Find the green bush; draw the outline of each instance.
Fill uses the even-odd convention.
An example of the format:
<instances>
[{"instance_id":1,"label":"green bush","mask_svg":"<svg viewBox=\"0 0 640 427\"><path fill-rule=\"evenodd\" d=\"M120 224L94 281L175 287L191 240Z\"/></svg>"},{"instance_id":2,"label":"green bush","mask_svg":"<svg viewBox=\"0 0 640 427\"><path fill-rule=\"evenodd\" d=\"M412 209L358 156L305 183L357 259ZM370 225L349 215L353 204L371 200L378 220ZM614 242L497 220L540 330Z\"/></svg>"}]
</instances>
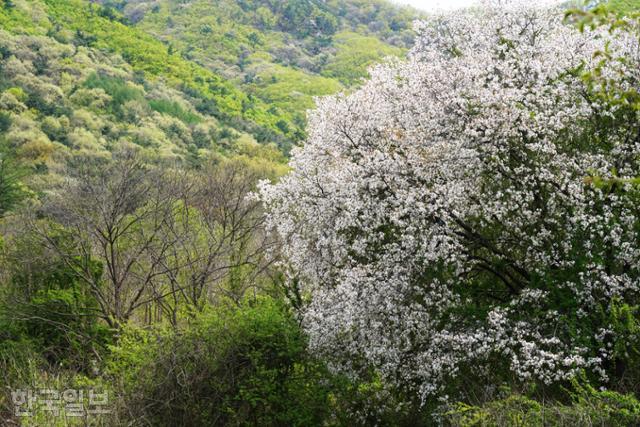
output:
<instances>
[{"instance_id":1,"label":"green bush","mask_svg":"<svg viewBox=\"0 0 640 427\"><path fill-rule=\"evenodd\" d=\"M572 401L568 404L556 401L540 402L519 394L512 394L500 400L492 401L479 406L458 403L455 408L444 415L445 425L470 427L475 426L591 426L633 426L640 425L640 403L633 395L625 395L610 391L598 391L588 385L582 386L574 383L575 391L571 393Z\"/></svg>"},{"instance_id":2,"label":"green bush","mask_svg":"<svg viewBox=\"0 0 640 427\"><path fill-rule=\"evenodd\" d=\"M111 332L97 315L97 302L83 281L79 279L75 271L54 255L43 248L40 240L30 232L7 241L4 257L7 262L9 278L0 301L0 323L11 325L10 333L4 337L5 344L10 341L17 343L26 342L36 345L39 357L51 367L69 369L75 372L91 373L97 361L104 357L107 343L111 341ZM94 263L94 274L100 274L101 264ZM61 238L53 235L50 238Z\"/></svg>"},{"instance_id":3,"label":"green bush","mask_svg":"<svg viewBox=\"0 0 640 427\"><path fill-rule=\"evenodd\" d=\"M35 343L23 337L11 322L7 322L0 318L0 384L3 384L0 388L0 419L6 421L10 420L13 415L13 409L11 401L11 388L18 388L21 386L34 384L37 373L44 366L44 362L38 353L38 349Z\"/></svg>"},{"instance_id":4,"label":"green bush","mask_svg":"<svg viewBox=\"0 0 640 427\"><path fill-rule=\"evenodd\" d=\"M110 340L110 331L106 326L98 322L95 316L87 312L92 309L88 296L84 295L75 288L67 289L49 289L39 291L22 310L25 333L28 337L38 342L41 353L51 365L56 365L84 372L90 372L96 354L104 353L106 343Z\"/></svg>"},{"instance_id":5,"label":"green bush","mask_svg":"<svg viewBox=\"0 0 640 427\"><path fill-rule=\"evenodd\" d=\"M109 371L115 379L120 379L121 403L120 411L137 419L145 419L150 425L321 425L328 413L328 384L321 380L326 377L324 367L309 358L305 350L305 339L295 321L281 303L269 298L262 298L243 303L240 307L221 307L206 312L194 320L188 327L177 330L163 330L145 331L138 329L127 329L114 349Z\"/></svg>"}]
</instances>

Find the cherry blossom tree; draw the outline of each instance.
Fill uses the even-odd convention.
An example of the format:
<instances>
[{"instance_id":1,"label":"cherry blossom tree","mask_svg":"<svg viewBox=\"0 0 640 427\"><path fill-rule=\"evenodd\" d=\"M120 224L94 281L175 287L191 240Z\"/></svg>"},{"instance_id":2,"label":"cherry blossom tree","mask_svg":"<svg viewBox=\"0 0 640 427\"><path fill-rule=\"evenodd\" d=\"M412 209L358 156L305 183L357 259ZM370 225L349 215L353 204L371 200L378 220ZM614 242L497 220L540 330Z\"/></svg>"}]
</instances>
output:
<instances>
[{"instance_id":1,"label":"cherry blossom tree","mask_svg":"<svg viewBox=\"0 0 640 427\"><path fill-rule=\"evenodd\" d=\"M417 44L405 61L394 61L372 68L370 80L354 93L321 99L311 116L308 142L293 154L290 173L276 184L262 183L260 196L268 208L270 229L282 239L283 264L303 300L302 317L313 350L331 360L335 369L356 375L374 367L387 383L405 389L421 400L451 392L446 389L468 378L487 378L493 383L507 377L550 384L570 379L583 369L606 383L612 345L618 339L606 319L614 301L635 302L640 288L640 190L636 179L640 165L640 123L636 113L620 114L622 106L601 97L606 85L629 91L639 88L638 40L633 31L589 29L582 32L565 20L560 10L511 4L440 16L416 24Z\"/></svg>"}]
</instances>

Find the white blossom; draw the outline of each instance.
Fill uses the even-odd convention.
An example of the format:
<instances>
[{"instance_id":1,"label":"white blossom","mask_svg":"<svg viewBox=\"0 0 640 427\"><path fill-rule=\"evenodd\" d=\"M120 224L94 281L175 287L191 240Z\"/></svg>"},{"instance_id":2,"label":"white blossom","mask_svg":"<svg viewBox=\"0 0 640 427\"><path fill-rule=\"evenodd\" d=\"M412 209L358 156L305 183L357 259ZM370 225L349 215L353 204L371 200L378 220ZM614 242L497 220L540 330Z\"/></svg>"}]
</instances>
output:
<instances>
[{"instance_id":1,"label":"white blossom","mask_svg":"<svg viewBox=\"0 0 640 427\"><path fill-rule=\"evenodd\" d=\"M581 339L597 340L596 331L570 329L573 320L592 315L597 307L607 307L612 299L636 294L639 284L640 249L638 243L637 188L629 187L623 192L611 192L586 182L589 176L633 178L639 169L638 144L615 132L602 136L591 132L590 123L616 112L590 95L580 74L597 65L593 53L606 47L627 59L628 76L638 76L638 41L624 32L580 31L564 23L561 11L515 5L443 15L415 24L420 37L407 60L390 62L371 69L371 79L355 93L320 99L310 118L309 141L292 155L291 172L276 184L262 183L261 197L269 209L268 225L281 237L287 273L304 285L310 299L302 314L312 349L332 360L335 368L354 374L373 365L389 383L411 389L424 399L443 392L446 379L480 372L497 359L517 377L551 383L568 379L584 368L602 373L602 355L590 352ZM620 79L620 73L606 67L601 72L610 79Z\"/></svg>"}]
</instances>

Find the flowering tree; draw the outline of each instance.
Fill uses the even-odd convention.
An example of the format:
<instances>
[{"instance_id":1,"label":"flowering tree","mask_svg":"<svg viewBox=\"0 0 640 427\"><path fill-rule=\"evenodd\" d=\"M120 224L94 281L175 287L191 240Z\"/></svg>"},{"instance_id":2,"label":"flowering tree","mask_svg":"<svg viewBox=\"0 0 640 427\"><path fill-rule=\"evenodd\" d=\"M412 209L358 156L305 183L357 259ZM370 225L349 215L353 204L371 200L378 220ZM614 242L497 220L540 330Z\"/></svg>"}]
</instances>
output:
<instances>
[{"instance_id":1,"label":"flowering tree","mask_svg":"<svg viewBox=\"0 0 640 427\"><path fill-rule=\"evenodd\" d=\"M417 24L418 40L408 59L372 68L370 80L356 93L322 99L311 116L308 142L292 156L290 173L277 184L262 183L261 196L270 211L269 225L282 238L284 260L293 283L301 283L309 297L302 310L313 349L333 361L336 368L355 374L374 367L388 383L404 388L421 398L446 393L446 387L470 377L501 376L552 383L568 379L583 369L605 380L616 336L607 319L615 301L636 302L640 288L640 190L636 178L640 165L640 125L635 108L609 101L614 90L626 92L639 88L640 68L637 39L629 29L579 31L564 21L561 11L512 5L437 17Z\"/></svg>"}]
</instances>

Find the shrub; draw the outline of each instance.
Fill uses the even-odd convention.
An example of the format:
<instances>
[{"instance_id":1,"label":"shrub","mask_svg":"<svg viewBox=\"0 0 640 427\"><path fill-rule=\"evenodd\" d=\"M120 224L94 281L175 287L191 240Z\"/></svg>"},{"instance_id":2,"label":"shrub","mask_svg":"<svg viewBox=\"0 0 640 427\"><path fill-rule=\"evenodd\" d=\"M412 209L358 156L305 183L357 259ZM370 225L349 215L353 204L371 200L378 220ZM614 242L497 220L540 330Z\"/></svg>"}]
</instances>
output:
<instances>
[{"instance_id":1,"label":"shrub","mask_svg":"<svg viewBox=\"0 0 640 427\"><path fill-rule=\"evenodd\" d=\"M8 130L11 125L11 118L9 114L7 113L2 112L1 114L0 112L0 133L5 132Z\"/></svg>"},{"instance_id":2,"label":"shrub","mask_svg":"<svg viewBox=\"0 0 640 427\"><path fill-rule=\"evenodd\" d=\"M445 424L449 425L470 427L475 426L556 426L579 425L623 426L640 425L640 402L631 395L624 395L610 391L598 391L589 386L577 386L575 391L572 395L573 400L568 404L557 402L543 403L519 394L512 394L500 400L489 402L481 406L473 406L461 403L457 404L455 408L444 415Z\"/></svg>"},{"instance_id":3,"label":"shrub","mask_svg":"<svg viewBox=\"0 0 640 427\"><path fill-rule=\"evenodd\" d=\"M97 303L87 288L72 269L54 255L44 249L31 233L26 233L10 240L4 255L9 279L5 289L0 308L0 323L11 325L10 334L5 338L16 343L25 342L34 344L38 350L38 357L50 367L70 369L77 372L91 373L96 362L102 359L106 350L106 345L111 339L109 330L100 320L96 313ZM94 274L99 274L101 265L93 263Z\"/></svg>"},{"instance_id":4,"label":"shrub","mask_svg":"<svg viewBox=\"0 0 640 427\"><path fill-rule=\"evenodd\" d=\"M328 387L321 382L325 370L306 354L304 337L295 321L281 304L268 298L244 302L240 307L217 308L207 311L195 319L188 327L173 331L157 329L151 332L138 329L128 329L113 349L114 355L109 371L116 378L122 378L120 385L122 396L120 411L138 419L144 419L151 425L318 425L326 416L328 405Z\"/></svg>"}]
</instances>

